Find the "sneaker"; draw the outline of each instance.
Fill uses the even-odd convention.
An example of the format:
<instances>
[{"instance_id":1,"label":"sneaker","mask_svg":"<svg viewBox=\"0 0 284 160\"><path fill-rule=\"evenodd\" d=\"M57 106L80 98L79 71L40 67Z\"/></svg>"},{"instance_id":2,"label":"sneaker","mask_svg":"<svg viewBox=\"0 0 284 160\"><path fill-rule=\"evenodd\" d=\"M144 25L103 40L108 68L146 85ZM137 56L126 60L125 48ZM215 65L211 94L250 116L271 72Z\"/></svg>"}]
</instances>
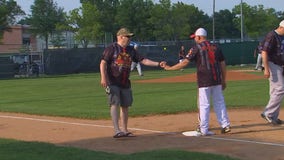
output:
<instances>
[{"instance_id":1,"label":"sneaker","mask_svg":"<svg viewBox=\"0 0 284 160\"><path fill-rule=\"evenodd\" d=\"M202 134L202 136L208 136L215 135L215 133L211 131L209 131L205 134Z\"/></svg>"},{"instance_id":2,"label":"sneaker","mask_svg":"<svg viewBox=\"0 0 284 160\"><path fill-rule=\"evenodd\" d=\"M231 131L231 127L229 126L222 128L221 131L222 134L229 133Z\"/></svg>"},{"instance_id":3,"label":"sneaker","mask_svg":"<svg viewBox=\"0 0 284 160\"><path fill-rule=\"evenodd\" d=\"M198 125L196 129L196 131L201 133L200 126Z\"/></svg>"},{"instance_id":4,"label":"sneaker","mask_svg":"<svg viewBox=\"0 0 284 160\"><path fill-rule=\"evenodd\" d=\"M209 131L206 133L202 133L199 127L199 125L196 130L197 134L197 136L208 136L215 135L215 133L211 131Z\"/></svg>"},{"instance_id":5,"label":"sneaker","mask_svg":"<svg viewBox=\"0 0 284 160\"><path fill-rule=\"evenodd\" d=\"M282 120L278 119L277 120L273 120L272 123L272 124L276 125L280 125L284 122Z\"/></svg>"},{"instance_id":6,"label":"sneaker","mask_svg":"<svg viewBox=\"0 0 284 160\"><path fill-rule=\"evenodd\" d=\"M267 121L267 122L272 123L273 122L272 118L267 116L263 113L261 113L261 117Z\"/></svg>"},{"instance_id":7,"label":"sneaker","mask_svg":"<svg viewBox=\"0 0 284 160\"><path fill-rule=\"evenodd\" d=\"M282 120L278 119L274 120L270 117L266 116L263 112L261 115L261 117L267 121L268 122L274 125L280 125L284 122Z\"/></svg>"}]
</instances>

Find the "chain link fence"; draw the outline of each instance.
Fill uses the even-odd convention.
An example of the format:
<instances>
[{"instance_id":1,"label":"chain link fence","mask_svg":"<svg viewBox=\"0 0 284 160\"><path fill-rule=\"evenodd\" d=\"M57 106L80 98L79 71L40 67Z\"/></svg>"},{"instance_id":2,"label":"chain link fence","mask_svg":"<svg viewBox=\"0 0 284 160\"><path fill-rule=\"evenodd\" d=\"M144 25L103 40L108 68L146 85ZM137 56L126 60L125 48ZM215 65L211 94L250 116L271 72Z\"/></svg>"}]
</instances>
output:
<instances>
[{"instance_id":1,"label":"chain link fence","mask_svg":"<svg viewBox=\"0 0 284 160\"><path fill-rule=\"evenodd\" d=\"M24 62L16 62L15 59L15 55L6 55L2 54L0 58L0 78L7 77L14 77L17 75L37 76L42 73L48 75L67 74L78 73L99 72L99 66L102 54L105 48L103 47L97 47L95 48L84 48L62 49L58 49L46 50L42 53L35 54L17 55L16 57L23 56L29 58L25 66L25 57L23 61ZM186 50L189 50L194 44L192 40L187 41L183 41L175 42L170 41L166 42L160 42L152 43L148 42L140 43L139 49L139 53L148 58L155 61L167 61L168 64L171 65L178 63L178 56L179 50L181 45L184 45ZM229 65L254 64L256 60L253 54L254 50L257 46L259 42L257 41L250 41L244 42L234 41L236 42L228 41L223 42L219 44L222 49L226 59L226 64ZM150 67L142 66L144 70L158 69L155 67ZM187 66L191 67L195 64Z\"/></svg>"}]
</instances>

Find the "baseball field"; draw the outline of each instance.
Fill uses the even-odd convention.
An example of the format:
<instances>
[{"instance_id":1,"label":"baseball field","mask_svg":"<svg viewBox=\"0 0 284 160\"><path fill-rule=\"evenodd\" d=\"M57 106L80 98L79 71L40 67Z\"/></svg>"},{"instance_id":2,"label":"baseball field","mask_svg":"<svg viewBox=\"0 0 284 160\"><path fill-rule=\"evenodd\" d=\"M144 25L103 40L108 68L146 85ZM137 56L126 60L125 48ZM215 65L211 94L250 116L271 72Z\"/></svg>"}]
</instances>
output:
<instances>
[{"instance_id":1,"label":"baseball field","mask_svg":"<svg viewBox=\"0 0 284 160\"><path fill-rule=\"evenodd\" d=\"M197 114L196 97L197 93L195 69L186 69L182 71L145 71L143 77L138 76L134 71L131 76L134 99L134 103L130 110L129 127L130 131L134 133L136 137L121 138L117 139L112 138L113 132L112 125L109 114L109 109L106 103L106 95L100 85L100 77L99 73L67 75L53 77L49 76L27 79L1 80L0 125L0 154L2 158L19 160L52 159L70 160L85 159L116 159L120 160L133 159L163 159L220 160L224 159L230 160L234 159L249 160L259 159L284 160L284 125L272 126L263 120L260 115L269 98L268 80L263 77L262 72L252 70L253 67L228 67L227 81L227 88L224 93L232 128L232 133L222 135L213 110L210 117L210 128L216 135L203 137L183 137L182 132L195 130L197 123ZM284 115L282 110L279 117L283 119Z\"/></svg>"}]
</instances>

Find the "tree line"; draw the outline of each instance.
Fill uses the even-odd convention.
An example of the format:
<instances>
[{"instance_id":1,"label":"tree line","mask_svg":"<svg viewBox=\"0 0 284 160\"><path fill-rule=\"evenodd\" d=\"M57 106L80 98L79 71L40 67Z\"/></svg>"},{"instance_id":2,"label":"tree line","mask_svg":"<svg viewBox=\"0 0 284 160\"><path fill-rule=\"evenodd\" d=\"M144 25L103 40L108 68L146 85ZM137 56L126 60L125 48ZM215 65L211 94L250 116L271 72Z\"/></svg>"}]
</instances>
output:
<instances>
[{"instance_id":1,"label":"tree line","mask_svg":"<svg viewBox=\"0 0 284 160\"><path fill-rule=\"evenodd\" d=\"M236 5L231 11L227 9L218 11L211 15L205 13L193 4L186 4L182 2L171 3L171 0L159 0L158 4L151 0L80 0L81 6L66 13L63 7L58 6L58 4L52 0L34 0L34 4L31 7L31 14L26 16L19 21L15 21L17 15L23 15L23 12L14 0L0 0L1 7L0 14L0 37L2 32L8 29L11 24L15 23L31 25L33 33L42 37L48 42L50 37L53 37L52 41L56 42L56 40L60 41L60 36L55 36L64 31L72 31L75 35L75 39L85 47L89 44L100 44L104 42L106 34L115 36L116 31L123 26L127 27L135 33L134 40L139 42L146 41L174 41L187 40L189 35L194 32L197 28L202 27L206 28L209 33L213 32L213 18L214 20L215 39L229 39L240 38L241 30L241 18L243 18L243 29L244 39L260 39L269 31L275 28L284 17L284 11L277 11L272 8L265 8L263 5L251 6L246 3ZM213 34L209 34L209 39L213 38ZM243 17L241 17L241 7L242 9Z\"/></svg>"}]
</instances>

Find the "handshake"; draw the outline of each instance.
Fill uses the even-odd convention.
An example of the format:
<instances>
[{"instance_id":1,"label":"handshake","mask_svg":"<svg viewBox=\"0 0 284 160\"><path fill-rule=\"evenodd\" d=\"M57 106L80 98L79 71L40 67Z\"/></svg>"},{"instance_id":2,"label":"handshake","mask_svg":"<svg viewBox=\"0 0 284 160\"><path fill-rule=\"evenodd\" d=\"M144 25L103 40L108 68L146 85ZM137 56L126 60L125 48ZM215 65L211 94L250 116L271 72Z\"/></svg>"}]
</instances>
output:
<instances>
[{"instance_id":1,"label":"handshake","mask_svg":"<svg viewBox=\"0 0 284 160\"><path fill-rule=\"evenodd\" d=\"M169 70L167 69L171 67L167 65L167 62L163 61L162 60L159 64L160 67L166 70Z\"/></svg>"},{"instance_id":2,"label":"handshake","mask_svg":"<svg viewBox=\"0 0 284 160\"><path fill-rule=\"evenodd\" d=\"M172 66L166 65L168 64L164 61L161 61L159 64L160 67L163 68L165 69L163 70L178 70L182 69L187 66L190 62L190 60L186 58L184 59L183 60L183 61L176 64ZM186 57L191 56L189 55L193 54L193 49L194 48L190 49Z\"/></svg>"},{"instance_id":3,"label":"handshake","mask_svg":"<svg viewBox=\"0 0 284 160\"><path fill-rule=\"evenodd\" d=\"M164 61L160 62L159 65L161 68L164 68L164 70L178 70L182 69L187 66L190 62L189 60L185 59L183 61L172 66L166 65L168 64Z\"/></svg>"}]
</instances>

